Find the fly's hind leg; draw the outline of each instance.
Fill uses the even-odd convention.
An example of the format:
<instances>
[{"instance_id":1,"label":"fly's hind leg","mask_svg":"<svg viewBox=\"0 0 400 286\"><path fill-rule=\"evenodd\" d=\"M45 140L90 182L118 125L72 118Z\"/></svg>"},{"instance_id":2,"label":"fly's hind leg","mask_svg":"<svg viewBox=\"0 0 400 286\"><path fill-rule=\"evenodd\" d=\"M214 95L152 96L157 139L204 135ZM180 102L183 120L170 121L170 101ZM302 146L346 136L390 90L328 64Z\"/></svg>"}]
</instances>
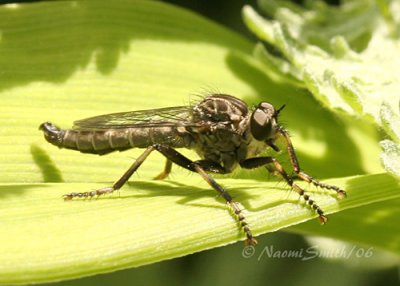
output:
<instances>
[{"instance_id":1,"label":"fly's hind leg","mask_svg":"<svg viewBox=\"0 0 400 286\"><path fill-rule=\"evenodd\" d=\"M153 146L150 146L142 153L125 173L111 186L98 189L94 191L88 192L83 192L79 193L75 192L70 193L63 196L64 200L71 200L74 198L90 198L96 196L100 196L106 194L110 194L117 190L121 188L132 175L141 165L149 155L153 151L155 150Z\"/></svg>"}]
</instances>

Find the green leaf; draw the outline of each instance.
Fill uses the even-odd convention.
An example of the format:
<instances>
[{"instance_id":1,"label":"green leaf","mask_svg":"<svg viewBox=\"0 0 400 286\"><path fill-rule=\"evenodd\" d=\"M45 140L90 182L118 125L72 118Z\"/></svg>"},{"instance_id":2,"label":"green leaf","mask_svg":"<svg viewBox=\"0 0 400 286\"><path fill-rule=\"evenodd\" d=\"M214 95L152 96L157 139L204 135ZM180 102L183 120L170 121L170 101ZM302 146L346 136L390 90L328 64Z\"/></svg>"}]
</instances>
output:
<instances>
[{"instance_id":1,"label":"green leaf","mask_svg":"<svg viewBox=\"0 0 400 286\"><path fill-rule=\"evenodd\" d=\"M356 208L348 209L334 215L329 223L329 227L324 230L324 235L335 239L344 240L360 245L371 246L377 249L389 250L399 255L400 249L398 241L400 240L400 228L395 218L399 211L398 206L400 201L396 194L395 197L379 203L374 203L366 205L361 208ZM298 233L309 234L315 234L319 231L318 226L311 221L306 223L289 228L288 230ZM360 178L354 182L364 184L373 184L376 179L383 183L384 177L376 177ZM393 190L396 190L395 183L393 180Z\"/></svg>"},{"instance_id":2,"label":"green leaf","mask_svg":"<svg viewBox=\"0 0 400 286\"><path fill-rule=\"evenodd\" d=\"M255 56L268 64L264 68L282 78L287 78L288 73L306 86L321 103L328 108L344 111L355 116L362 116L373 121L377 126L382 126L397 147L391 150L399 150L399 134L391 130L400 126L399 94L400 84L398 74L400 46L399 36L399 15L400 7L398 1L373 1L367 0L359 1L349 0L338 6L329 6L320 1L310 1L310 7L304 8L278 0L259 0L260 8L273 19L269 20L262 17L250 6L246 6L243 10L244 19L250 29L262 40L267 42L280 52L273 55L260 44L255 47ZM387 171L400 176L400 171L384 158L394 154L385 149L382 155L382 162ZM391 129L387 129L387 106L392 106ZM394 155L399 158L399 151ZM279 61L279 65L271 64ZM383 148L388 144L382 143Z\"/></svg>"},{"instance_id":3,"label":"green leaf","mask_svg":"<svg viewBox=\"0 0 400 286\"><path fill-rule=\"evenodd\" d=\"M345 116L338 118L331 112L322 108L306 92L269 79L260 63L252 58L252 44L235 34L192 13L158 2L122 1L62 1L40 2L24 5L13 4L0 7L0 98L0 210L0 284L7 284L47 282L74 278L147 264L243 240L244 236L224 203L199 176L175 167L170 179L164 182L150 180L162 169L164 158L154 153L119 194L98 199L64 202L61 197L64 193L88 191L109 185L125 171L142 150L134 150L102 156L95 156L56 148L45 141L38 127L42 122L51 121L64 128L71 126L74 120L105 113L187 104L203 94L217 90L243 98L251 105L265 99L277 106L288 103L281 117L290 131L302 166L320 178L343 177L329 182L346 188L350 198L339 202L328 193L320 194L315 188L305 186L328 214L350 208L361 211L372 203L377 206L398 197L398 183L386 174L348 177L352 175L382 172L378 158L377 133L374 127ZM256 235L294 225L311 219L316 216L308 207L298 203L298 195L288 191L285 184L266 180L265 172L240 172L229 178L216 178L244 206L247 219ZM392 228L385 231L385 240L370 243L398 253L398 248L389 243L398 236L398 229ZM335 222L334 214L329 224L316 230L315 234L324 235ZM183 150L190 158L198 158L192 151ZM397 215L388 213L387 219L395 222ZM380 225L371 225L371 233ZM352 238L362 243L364 237Z\"/></svg>"},{"instance_id":4,"label":"green leaf","mask_svg":"<svg viewBox=\"0 0 400 286\"><path fill-rule=\"evenodd\" d=\"M222 198L216 198L205 182L191 176L188 183L188 175L178 175L171 181L164 182L141 180L135 180L114 196L82 201L64 202L60 199L62 195L73 190L84 190L103 186L102 184L86 183L6 184L1 187L1 227L7 235L1 237L0 243L1 263L0 271L1 283L8 284L12 283L45 282L76 277L141 265L184 255L245 239L233 217L229 215ZM303 227L295 227L297 231L330 236L375 246L400 253L398 242L400 232L396 220L398 203L400 199L400 187L397 181L386 174L327 181L347 188L350 198L339 202L328 194L312 192L313 197L329 213L349 209L337 215L330 216L331 221L323 227L315 220ZM246 209L245 215L257 235L297 224L317 216L305 206L298 203L298 196L292 192L288 192L286 186L278 187L275 182L263 182L246 179L219 179L220 183L228 188L232 194ZM386 207L389 203L392 207L382 209L377 205ZM348 231L350 227L358 231ZM350 210L363 205L367 206Z\"/></svg>"},{"instance_id":5,"label":"green leaf","mask_svg":"<svg viewBox=\"0 0 400 286\"><path fill-rule=\"evenodd\" d=\"M385 169L394 174L400 175L400 114L396 113L390 105L384 102L382 106L380 115L382 122L382 126L386 133L390 135L393 140L384 140L380 142L383 152L380 157L383 165L385 166ZM400 113L400 104L399 106L399 113Z\"/></svg>"}]
</instances>

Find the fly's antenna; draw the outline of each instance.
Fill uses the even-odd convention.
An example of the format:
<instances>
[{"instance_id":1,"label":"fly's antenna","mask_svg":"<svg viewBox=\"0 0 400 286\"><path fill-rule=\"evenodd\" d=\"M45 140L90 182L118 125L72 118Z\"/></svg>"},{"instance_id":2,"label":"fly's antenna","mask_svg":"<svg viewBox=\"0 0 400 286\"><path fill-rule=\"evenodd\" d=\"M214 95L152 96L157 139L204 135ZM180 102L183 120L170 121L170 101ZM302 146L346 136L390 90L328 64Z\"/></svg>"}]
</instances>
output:
<instances>
[{"instance_id":1,"label":"fly's antenna","mask_svg":"<svg viewBox=\"0 0 400 286\"><path fill-rule=\"evenodd\" d=\"M276 110L276 115L278 116L281 111L286 107L286 104L283 104L281 107Z\"/></svg>"}]
</instances>

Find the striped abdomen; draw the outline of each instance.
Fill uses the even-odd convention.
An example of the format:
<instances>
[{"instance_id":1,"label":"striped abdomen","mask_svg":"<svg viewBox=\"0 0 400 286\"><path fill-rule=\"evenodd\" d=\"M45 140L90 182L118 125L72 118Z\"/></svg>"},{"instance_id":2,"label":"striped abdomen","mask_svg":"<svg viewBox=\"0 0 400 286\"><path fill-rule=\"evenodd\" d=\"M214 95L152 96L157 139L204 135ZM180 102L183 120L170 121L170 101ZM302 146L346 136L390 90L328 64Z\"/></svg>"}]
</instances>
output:
<instances>
[{"instance_id":1,"label":"striped abdomen","mask_svg":"<svg viewBox=\"0 0 400 286\"><path fill-rule=\"evenodd\" d=\"M101 130L91 130L89 131L76 129L61 129L51 123L47 122L40 125L39 129L43 131L45 138L48 142L61 148L73 149L84 153L103 154L109 153L116 150L121 151L131 148L145 148L153 144L158 143L164 144L176 148L184 147L189 149L192 142L191 136L187 133L183 127L156 127L134 128L125 128Z\"/></svg>"}]
</instances>

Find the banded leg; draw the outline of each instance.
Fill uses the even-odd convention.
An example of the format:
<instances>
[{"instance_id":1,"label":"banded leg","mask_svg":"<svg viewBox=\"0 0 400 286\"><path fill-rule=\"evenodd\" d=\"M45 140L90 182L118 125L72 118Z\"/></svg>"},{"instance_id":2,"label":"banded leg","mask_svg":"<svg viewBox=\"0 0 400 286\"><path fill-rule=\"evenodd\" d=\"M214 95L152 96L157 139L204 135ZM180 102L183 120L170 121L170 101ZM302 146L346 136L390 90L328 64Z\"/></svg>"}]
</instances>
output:
<instances>
[{"instance_id":1,"label":"banded leg","mask_svg":"<svg viewBox=\"0 0 400 286\"><path fill-rule=\"evenodd\" d=\"M220 186L207 172L223 174L227 171L219 164L211 161L203 160L196 161L192 161L178 152L174 149L168 146L158 144L154 145L157 150L174 163L182 167L191 171L196 172L201 175L206 182L225 199L230 208L232 209L245 233L247 238L245 242L247 246L248 245L257 245L257 240L254 238L246 220L239 206L232 198L229 193Z\"/></svg>"},{"instance_id":2,"label":"banded leg","mask_svg":"<svg viewBox=\"0 0 400 286\"><path fill-rule=\"evenodd\" d=\"M226 173L226 170L220 165L214 162L204 160L192 161L178 152L174 149L168 146L160 144L155 144L148 147L142 154L122 176L110 187L102 188L92 192L76 193L72 193L64 195L64 200L70 200L76 197L88 197L99 196L107 193L111 193L121 188L126 182L141 165L153 150L157 150L167 158L167 165L169 161L189 170L200 174L206 182L224 198L237 217L247 237L246 244L252 245L256 245L257 241L253 236L251 231L237 203L232 198L229 193L222 188L207 172L220 173Z\"/></svg>"},{"instance_id":3,"label":"banded leg","mask_svg":"<svg viewBox=\"0 0 400 286\"><path fill-rule=\"evenodd\" d=\"M288 133L282 128L280 127L277 131L284 139L286 143L289 156L292 165L295 173L296 173L297 177L309 183L311 183L316 186L319 187L326 189L335 191L337 194L337 198L341 199L346 197L346 192L342 189L336 186L323 183L315 179L311 176L301 171L299 163L292 143Z\"/></svg>"},{"instance_id":4,"label":"banded leg","mask_svg":"<svg viewBox=\"0 0 400 286\"><path fill-rule=\"evenodd\" d=\"M314 200L310 199L310 198L301 187L294 183L292 177L287 174L283 167L275 158L271 157L257 157L255 158L250 158L240 163L241 167L251 169L267 165L272 163L274 165L275 169L284 179L288 183L292 190L293 190L299 194L311 208L317 212L319 216L319 220L321 224L324 224L328 221L322 209L316 204Z\"/></svg>"},{"instance_id":5,"label":"banded leg","mask_svg":"<svg viewBox=\"0 0 400 286\"><path fill-rule=\"evenodd\" d=\"M76 197L81 198L90 198L96 196L100 196L105 194L109 194L121 188L132 175L141 165L149 155L154 149L154 146L149 146L136 160L131 166L113 185L109 187L105 187L94 191L78 193L74 192L67 194L63 196L64 200L71 200Z\"/></svg>"},{"instance_id":6,"label":"banded leg","mask_svg":"<svg viewBox=\"0 0 400 286\"><path fill-rule=\"evenodd\" d=\"M255 246L257 244L257 240L253 236L244 215L242 214L242 210L237 203L232 198L229 193L220 186L201 166L198 162L193 162L194 170L201 175L206 182L224 198L229 206L233 211L240 223L240 225L243 229L245 233L247 238L245 242L246 245L251 245Z\"/></svg>"}]
</instances>

